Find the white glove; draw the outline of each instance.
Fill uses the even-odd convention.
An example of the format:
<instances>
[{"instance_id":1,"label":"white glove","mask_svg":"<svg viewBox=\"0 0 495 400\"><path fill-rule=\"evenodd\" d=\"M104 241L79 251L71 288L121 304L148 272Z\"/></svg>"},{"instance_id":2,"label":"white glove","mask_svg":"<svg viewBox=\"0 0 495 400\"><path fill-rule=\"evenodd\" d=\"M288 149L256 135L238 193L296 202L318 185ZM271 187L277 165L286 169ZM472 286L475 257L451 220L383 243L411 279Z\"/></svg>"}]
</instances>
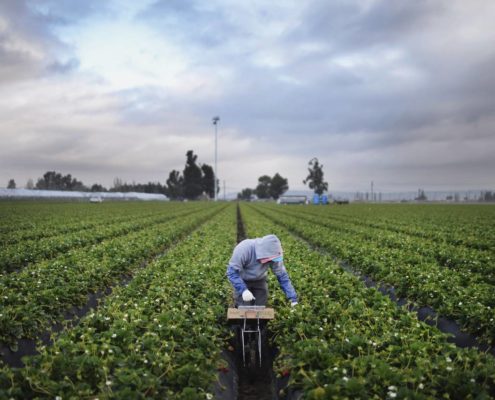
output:
<instances>
[{"instance_id":1,"label":"white glove","mask_svg":"<svg viewBox=\"0 0 495 400\"><path fill-rule=\"evenodd\" d=\"M244 290L242 294L242 298L244 302L249 302L253 300L255 300L255 298L251 291L247 289L245 290Z\"/></svg>"},{"instance_id":2,"label":"white glove","mask_svg":"<svg viewBox=\"0 0 495 400\"><path fill-rule=\"evenodd\" d=\"M298 303L297 301L292 301L291 303L291 307L295 307Z\"/></svg>"}]
</instances>

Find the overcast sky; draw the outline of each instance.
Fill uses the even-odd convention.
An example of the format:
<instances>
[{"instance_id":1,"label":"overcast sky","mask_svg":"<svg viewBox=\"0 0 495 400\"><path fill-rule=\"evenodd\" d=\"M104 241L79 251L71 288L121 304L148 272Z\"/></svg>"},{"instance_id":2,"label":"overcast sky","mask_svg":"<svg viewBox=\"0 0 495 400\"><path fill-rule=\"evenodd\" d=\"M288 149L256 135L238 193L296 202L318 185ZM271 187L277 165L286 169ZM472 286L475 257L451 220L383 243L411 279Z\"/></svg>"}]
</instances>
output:
<instances>
[{"instance_id":1,"label":"overcast sky","mask_svg":"<svg viewBox=\"0 0 495 400\"><path fill-rule=\"evenodd\" d=\"M316 156L324 166L324 173L331 190L346 191L367 190L374 180L375 191L495 189L495 2L491 0L314 0L252 1L122 0L0 0L0 188L13 177L21 188L30 177L35 181L48 169L71 174L88 185L98 182L110 188L115 177L130 182L165 181L172 169L183 170L187 150L194 150L200 163L214 165L214 131L212 117L219 114L218 137L218 176L230 192L256 186L258 176L277 173L289 179L290 189L304 189L308 161Z\"/></svg>"}]
</instances>

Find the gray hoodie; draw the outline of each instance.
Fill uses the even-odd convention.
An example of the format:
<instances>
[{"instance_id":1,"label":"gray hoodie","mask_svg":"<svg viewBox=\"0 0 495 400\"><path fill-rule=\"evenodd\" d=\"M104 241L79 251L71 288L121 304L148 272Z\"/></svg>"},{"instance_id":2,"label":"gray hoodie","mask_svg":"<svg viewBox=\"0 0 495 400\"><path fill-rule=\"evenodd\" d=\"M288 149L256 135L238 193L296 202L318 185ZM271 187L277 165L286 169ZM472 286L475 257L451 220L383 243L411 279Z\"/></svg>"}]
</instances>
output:
<instances>
[{"instance_id":1,"label":"gray hoodie","mask_svg":"<svg viewBox=\"0 0 495 400\"><path fill-rule=\"evenodd\" d=\"M274 234L259 238L242 240L235 248L227 269L227 275L237 293L241 294L246 288L245 282L261 280L266 278L269 267L276 276L282 289L288 298L295 301L297 300L297 296L291 283L285 267L283 261L277 262L270 262L263 264L258 260L265 258L281 256L283 253L280 241Z\"/></svg>"}]
</instances>

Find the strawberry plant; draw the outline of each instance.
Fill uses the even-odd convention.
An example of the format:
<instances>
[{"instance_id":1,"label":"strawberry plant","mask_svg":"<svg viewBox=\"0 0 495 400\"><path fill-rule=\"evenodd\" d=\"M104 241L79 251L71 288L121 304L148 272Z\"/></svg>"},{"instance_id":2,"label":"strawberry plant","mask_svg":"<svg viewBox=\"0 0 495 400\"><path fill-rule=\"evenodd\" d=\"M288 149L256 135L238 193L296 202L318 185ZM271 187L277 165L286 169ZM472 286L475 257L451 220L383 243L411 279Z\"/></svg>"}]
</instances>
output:
<instances>
[{"instance_id":1,"label":"strawberry plant","mask_svg":"<svg viewBox=\"0 0 495 400\"><path fill-rule=\"evenodd\" d=\"M104 398L211 399L219 368L224 368L220 355L229 331L225 321L225 312L232 292L225 276L225 264L235 244L236 232L235 206L228 206L161 256L139 271L127 286L116 288L98 309L83 318L77 326L62 333L54 339L53 346L40 348L40 356L25 358L26 368L15 369L4 366L0 373L0 398Z\"/></svg>"},{"instance_id":2,"label":"strawberry plant","mask_svg":"<svg viewBox=\"0 0 495 400\"><path fill-rule=\"evenodd\" d=\"M495 360L492 356L470 349L460 349L447 341L448 337L437 330L417 320L415 314L397 306L375 289L367 289L358 278L346 272L330 257L308 248L307 244L298 240L285 228L269 219L250 206L242 209L246 231L251 236L260 236L270 232L280 236L284 249L284 258L292 280L301 300L296 308L289 308L278 291L272 291L272 301L278 312L277 317L271 326L274 344L280 349L275 365L280 376L290 371L289 389L300 392L307 398L464 398L489 397L495 386Z\"/></svg>"}]
</instances>

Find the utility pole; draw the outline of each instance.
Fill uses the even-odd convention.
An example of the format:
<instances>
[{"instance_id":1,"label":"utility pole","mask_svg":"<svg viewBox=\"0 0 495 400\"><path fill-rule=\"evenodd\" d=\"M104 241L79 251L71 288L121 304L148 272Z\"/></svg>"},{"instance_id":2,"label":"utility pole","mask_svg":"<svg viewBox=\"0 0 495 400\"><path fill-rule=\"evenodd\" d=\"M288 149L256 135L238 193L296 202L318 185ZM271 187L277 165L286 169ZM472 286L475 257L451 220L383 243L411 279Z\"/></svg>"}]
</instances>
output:
<instances>
[{"instance_id":1,"label":"utility pole","mask_svg":"<svg viewBox=\"0 0 495 400\"><path fill-rule=\"evenodd\" d=\"M224 196L224 202L226 199L226 182L227 181L223 180L223 192L224 194L223 198Z\"/></svg>"},{"instance_id":2,"label":"utility pole","mask_svg":"<svg viewBox=\"0 0 495 400\"><path fill-rule=\"evenodd\" d=\"M215 127L215 161L214 166L215 164L214 175L214 200L216 201L218 200L217 195L217 146L217 125L220 118L219 116L215 116L214 118L213 116L213 123Z\"/></svg>"}]
</instances>

